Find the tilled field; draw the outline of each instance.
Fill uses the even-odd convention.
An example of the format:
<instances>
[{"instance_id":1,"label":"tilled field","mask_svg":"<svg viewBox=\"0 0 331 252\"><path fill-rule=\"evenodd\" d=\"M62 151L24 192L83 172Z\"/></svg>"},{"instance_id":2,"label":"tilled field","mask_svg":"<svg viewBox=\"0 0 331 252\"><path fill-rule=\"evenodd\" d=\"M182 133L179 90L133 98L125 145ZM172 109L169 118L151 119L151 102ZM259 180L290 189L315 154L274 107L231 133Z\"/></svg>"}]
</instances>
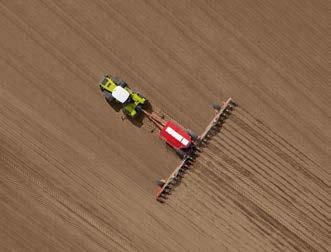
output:
<instances>
[{"instance_id":1,"label":"tilled field","mask_svg":"<svg viewBox=\"0 0 331 252\"><path fill-rule=\"evenodd\" d=\"M328 232L329 224L326 220L328 215L328 193L324 190L327 186L323 180L309 171L308 167L319 167L316 163L266 126L247 111L239 108L226 122L220 134L213 137L189 173L184 177L182 185L178 189L170 206L180 212L184 212L189 220L193 216L198 220L206 223L206 228L202 231L217 239L221 239L229 249L234 242L241 251L256 250L273 247L280 251L291 249L300 251L321 250L328 246ZM216 231L221 231L222 236L214 236ZM198 211L196 205L201 205ZM303 196L301 192L306 192ZM186 202L185 206L181 202Z\"/></svg>"},{"instance_id":2,"label":"tilled field","mask_svg":"<svg viewBox=\"0 0 331 252\"><path fill-rule=\"evenodd\" d=\"M327 66L327 1L274 1L270 0L240 1L132 1L96 1L0 0L0 232L0 251L277 251L330 251L330 91ZM150 99L153 109L200 133L214 115L210 105L214 101L220 102L231 96L239 105L225 122L217 135L213 137L164 205L156 202L154 179L168 176L180 161L152 131L153 127L146 119L136 124L121 120L121 115L105 102L96 84L104 73L118 75Z\"/></svg>"}]
</instances>

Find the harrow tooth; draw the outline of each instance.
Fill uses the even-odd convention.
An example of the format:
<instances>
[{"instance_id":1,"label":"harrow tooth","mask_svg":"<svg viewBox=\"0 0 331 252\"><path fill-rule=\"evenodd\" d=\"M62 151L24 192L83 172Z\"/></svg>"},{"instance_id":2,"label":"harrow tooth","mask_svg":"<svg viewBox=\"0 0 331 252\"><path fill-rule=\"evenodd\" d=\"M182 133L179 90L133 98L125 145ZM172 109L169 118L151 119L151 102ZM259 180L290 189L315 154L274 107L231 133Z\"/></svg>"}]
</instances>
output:
<instances>
[{"instance_id":1,"label":"harrow tooth","mask_svg":"<svg viewBox=\"0 0 331 252\"><path fill-rule=\"evenodd\" d=\"M166 193L161 193L159 196L160 198L167 199L166 195L164 194Z\"/></svg>"},{"instance_id":2,"label":"harrow tooth","mask_svg":"<svg viewBox=\"0 0 331 252\"><path fill-rule=\"evenodd\" d=\"M163 190L165 191L163 192L169 193L171 189L167 188Z\"/></svg>"},{"instance_id":3,"label":"harrow tooth","mask_svg":"<svg viewBox=\"0 0 331 252\"><path fill-rule=\"evenodd\" d=\"M235 101L231 100L230 100L229 104L230 104L235 107L236 105L237 107L237 103Z\"/></svg>"},{"instance_id":4,"label":"harrow tooth","mask_svg":"<svg viewBox=\"0 0 331 252\"><path fill-rule=\"evenodd\" d=\"M165 199L164 201L161 197L157 197L157 199L156 200L161 203L165 203Z\"/></svg>"},{"instance_id":5,"label":"harrow tooth","mask_svg":"<svg viewBox=\"0 0 331 252\"><path fill-rule=\"evenodd\" d=\"M176 187L176 182L174 181L169 182L170 185L174 187L175 185Z\"/></svg>"},{"instance_id":6,"label":"harrow tooth","mask_svg":"<svg viewBox=\"0 0 331 252\"><path fill-rule=\"evenodd\" d=\"M202 151L200 147L196 147L196 151L199 152L201 152Z\"/></svg>"},{"instance_id":7,"label":"harrow tooth","mask_svg":"<svg viewBox=\"0 0 331 252\"><path fill-rule=\"evenodd\" d=\"M196 151L197 152L193 153L194 160L196 160L197 157L199 157L199 153Z\"/></svg>"},{"instance_id":8,"label":"harrow tooth","mask_svg":"<svg viewBox=\"0 0 331 252\"><path fill-rule=\"evenodd\" d=\"M190 165L192 165L192 162L190 160L186 160L185 164Z\"/></svg>"},{"instance_id":9,"label":"harrow tooth","mask_svg":"<svg viewBox=\"0 0 331 252\"><path fill-rule=\"evenodd\" d=\"M189 170L190 168L190 166L189 165L185 165L185 168L184 166L185 171Z\"/></svg>"},{"instance_id":10,"label":"harrow tooth","mask_svg":"<svg viewBox=\"0 0 331 252\"><path fill-rule=\"evenodd\" d=\"M177 184L181 181L181 177L177 176L175 180Z\"/></svg>"},{"instance_id":11,"label":"harrow tooth","mask_svg":"<svg viewBox=\"0 0 331 252\"><path fill-rule=\"evenodd\" d=\"M206 135L203 141L203 143L207 144L209 140L210 137L207 135Z\"/></svg>"},{"instance_id":12,"label":"harrow tooth","mask_svg":"<svg viewBox=\"0 0 331 252\"><path fill-rule=\"evenodd\" d=\"M184 176L186 172L184 169L182 170L181 170L179 174L181 178L184 177Z\"/></svg>"},{"instance_id":13,"label":"harrow tooth","mask_svg":"<svg viewBox=\"0 0 331 252\"><path fill-rule=\"evenodd\" d=\"M172 189L172 185L168 184L165 188L166 189L171 190Z\"/></svg>"},{"instance_id":14,"label":"harrow tooth","mask_svg":"<svg viewBox=\"0 0 331 252\"><path fill-rule=\"evenodd\" d=\"M184 171L181 169L180 170L179 169L176 175L176 176L180 177L182 172Z\"/></svg>"}]
</instances>

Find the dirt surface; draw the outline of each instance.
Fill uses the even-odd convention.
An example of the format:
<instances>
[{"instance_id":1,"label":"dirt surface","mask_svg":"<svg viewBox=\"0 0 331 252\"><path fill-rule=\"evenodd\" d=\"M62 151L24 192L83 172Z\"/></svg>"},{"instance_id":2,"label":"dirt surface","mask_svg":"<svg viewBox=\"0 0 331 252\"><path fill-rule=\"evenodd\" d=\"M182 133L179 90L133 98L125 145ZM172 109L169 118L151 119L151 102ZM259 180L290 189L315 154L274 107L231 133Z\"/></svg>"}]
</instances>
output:
<instances>
[{"instance_id":1,"label":"dirt surface","mask_svg":"<svg viewBox=\"0 0 331 252\"><path fill-rule=\"evenodd\" d=\"M327 1L286 0L224 1L121 1L94 1L0 0L0 7L0 237L0 251L8 251L205 251L330 251L330 88L327 65ZM166 204L156 203L154 179L169 175L179 160L145 124L141 128L121 119L121 113L113 110L104 100L96 84L105 72L120 76L150 99L152 104L194 131L201 132L212 117L211 103L233 97L239 104L218 135L213 138Z\"/></svg>"}]
</instances>

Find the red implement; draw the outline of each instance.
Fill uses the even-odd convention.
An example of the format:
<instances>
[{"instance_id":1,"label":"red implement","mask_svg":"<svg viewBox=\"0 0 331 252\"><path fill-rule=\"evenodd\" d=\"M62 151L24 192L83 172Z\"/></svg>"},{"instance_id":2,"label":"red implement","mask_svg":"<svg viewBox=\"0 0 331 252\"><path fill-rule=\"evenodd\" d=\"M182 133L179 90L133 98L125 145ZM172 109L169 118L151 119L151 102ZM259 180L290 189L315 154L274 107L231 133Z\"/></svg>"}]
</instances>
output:
<instances>
[{"instance_id":1,"label":"red implement","mask_svg":"<svg viewBox=\"0 0 331 252\"><path fill-rule=\"evenodd\" d=\"M225 119L227 118L233 108L237 104L230 98L220 106L218 105L214 107L216 113L214 117L204 131L198 138L198 140L193 142L194 146L199 149L205 145L210 137L217 132L217 129L220 128ZM159 189L157 193L156 198L159 202L164 202L168 195L171 191L178 183L181 179L186 170L187 170L195 158L195 151L192 154L185 157ZM173 137L175 136L166 131L167 126L174 127L171 122L166 122L161 130L160 136L166 138L166 142L173 141L174 146L183 146L183 139L186 139L185 137L189 137L187 140L191 142L191 137L183 130L179 127L174 129L180 136ZM174 139L171 138L176 138L176 142ZM180 137L183 137L181 140Z\"/></svg>"},{"instance_id":2,"label":"red implement","mask_svg":"<svg viewBox=\"0 0 331 252\"><path fill-rule=\"evenodd\" d=\"M192 141L190 135L183 129L174 123L170 121L167 121L164 126L161 130L160 133L160 137L164 140L171 146L176 149L182 149L188 147Z\"/></svg>"}]
</instances>

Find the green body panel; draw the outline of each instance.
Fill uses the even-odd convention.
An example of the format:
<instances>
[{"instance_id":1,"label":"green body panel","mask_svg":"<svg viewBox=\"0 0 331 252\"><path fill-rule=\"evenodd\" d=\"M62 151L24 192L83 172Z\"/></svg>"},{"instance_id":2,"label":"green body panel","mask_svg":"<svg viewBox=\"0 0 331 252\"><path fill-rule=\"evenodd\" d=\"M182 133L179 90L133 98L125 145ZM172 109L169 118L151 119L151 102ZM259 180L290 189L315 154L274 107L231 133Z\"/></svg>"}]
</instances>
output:
<instances>
[{"instance_id":1,"label":"green body panel","mask_svg":"<svg viewBox=\"0 0 331 252\"><path fill-rule=\"evenodd\" d=\"M146 99L141 96L137 93L132 93L131 98L132 96L132 98L135 102L137 105L142 104L144 104L146 100Z\"/></svg>"},{"instance_id":2,"label":"green body panel","mask_svg":"<svg viewBox=\"0 0 331 252\"><path fill-rule=\"evenodd\" d=\"M127 104L124 108L126 113L132 117L134 117L137 113L136 108L135 110L136 106L135 103L129 103L131 104Z\"/></svg>"},{"instance_id":3,"label":"green body panel","mask_svg":"<svg viewBox=\"0 0 331 252\"><path fill-rule=\"evenodd\" d=\"M100 83L100 87L101 87L107 91L111 93L112 93L112 91L118 86L109 78L105 77L103 81Z\"/></svg>"},{"instance_id":4,"label":"green body panel","mask_svg":"<svg viewBox=\"0 0 331 252\"><path fill-rule=\"evenodd\" d=\"M123 87L129 92L131 99L127 99L129 100L123 104L123 109L125 114L131 117L135 117L138 113L140 111L137 111L137 106L142 106L146 104L147 100L139 94L133 91L127 86ZM105 76L105 78L101 81L100 86L101 90L106 91L112 93L113 90L118 86L109 76Z\"/></svg>"}]
</instances>

